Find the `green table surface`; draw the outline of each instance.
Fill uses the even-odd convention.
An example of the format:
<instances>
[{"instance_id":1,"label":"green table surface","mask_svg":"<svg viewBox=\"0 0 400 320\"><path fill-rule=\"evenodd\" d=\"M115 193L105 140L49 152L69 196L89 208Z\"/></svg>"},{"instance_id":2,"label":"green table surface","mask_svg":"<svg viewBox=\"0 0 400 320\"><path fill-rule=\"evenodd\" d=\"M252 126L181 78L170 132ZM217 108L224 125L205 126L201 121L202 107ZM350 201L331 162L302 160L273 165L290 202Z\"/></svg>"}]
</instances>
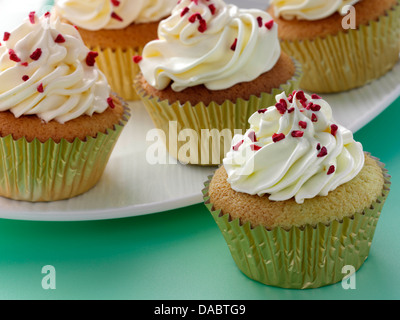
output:
<instances>
[{"instance_id":1,"label":"green table surface","mask_svg":"<svg viewBox=\"0 0 400 320\"><path fill-rule=\"evenodd\" d=\"M203 204L166 212L132 218L89 222L35 222L0 220L0 299L200 299L350 299L400 299L400 234L397 229L400 224L399 206L400 190L400 145L399 138L400 98L355 135L356 140L362 142L365 149L385 162L392 177L392 189L378 225L368 260L356 274L356 290L343 290L341 283L322 288L302 291L269 287L249 279L240 272L231 257L227 246L215 222ZM53 265L56 272L56 290L45 290L42 286L42 266Z\"/></svg>"}]
</instances>

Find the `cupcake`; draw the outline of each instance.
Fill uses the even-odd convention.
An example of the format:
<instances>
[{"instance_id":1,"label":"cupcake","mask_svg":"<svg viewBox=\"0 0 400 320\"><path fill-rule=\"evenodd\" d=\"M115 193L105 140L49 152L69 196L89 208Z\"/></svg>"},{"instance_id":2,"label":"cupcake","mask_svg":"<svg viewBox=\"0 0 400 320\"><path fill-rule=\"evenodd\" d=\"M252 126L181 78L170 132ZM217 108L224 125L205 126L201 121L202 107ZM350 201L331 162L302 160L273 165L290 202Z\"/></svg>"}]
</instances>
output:
<instances>
[{"instance_id":1,"label":"cupcake","mask_svg":"<svg viewBox=\"0 0 400 320\"><path fill-rule=\"evenodd\" d=\"M84 42L90 49L99 53L97 61L99 68L106 76L113 90L126 100L138 100L132 86L135 76L139 70L137 66L132 60L132 56L141 54L143 48L146 43L157 38L157 31L159 20L168 16L177 1L173 0L101 0L89 1L67 0L55 0L55 10L58 16L78 27Z\"/></svg>"},{"instance_id":2,"label":"cupcake","mask_svg":"<svg viewBox=\"0 0 400 320\"><path fill-rule=\"evenodd\" d=\"M303 0L299 1L289 0L282 1L272 0L271 5L268 11L273 17L279 26L279 35L283 51L291 55L301 62L305 71L304 76L300 85L302 89L312 92L323 93L335 93L360 87L382 76L394 67L399 58L400 47L399 43L400 33L400 5L398 0L367 0L315 1ZM354 9L349 9L348 5L352 5Z\"/></svg>"},{"instance_id":3,"label":"cupcake","mask_svg":"<svg viewBox=\"0 0 400 320\"><path fill-rule=\"evenodd\" d=\"M251 278L265 284L279 287L300 289L321 287L341 281L345 275L341 271L346 265L358 270L367 258L381 210L389 192L389 178L383 164L369 154L364 152L361 144L354 141L352 132L333 121L330 105L317 95L310 96L299 90L288 97L283 93L276 97L277 105L257 111L249 118L250 128L244 135L236 135L232 142L232 147L220 167L207 183L203 192L206 205L222 232L235 262L242 272Z\"/></svg>"},{"instance_id":4,"label":"cupcake","mask_svg":"<svg viewBox=\"0 0 400 320\"><path fill-rule=\"evenodd\" d=\"M233 5L227 5L221 0L206 1L202 0L197 1L183 0L174 8L170 17L159 23L158 39L147 44L143 51L143 56L137 58L141 71L135 82L135 87L155 125L165 133L167 147L171 155L183 163L206 165L215 165L220 164L231 141L235 130L247 130L247 119L255 111L272 102L276 93L284 91L289 93L298 87L300 76L300 66L281 50L278 38L278 28L268 13L254 9L241 9Z\"/></svg>"},{"instance_id":5,"label":"cupcake","mask_svg":"<svg viewBox=\"0 0 400 320\"><path fill-rule=\"evenodd\" d=\"M48 13L39 19L33 11L23 24L11 32L5 32L0 54L0 166L0 196L14 199L34 202L67 199L83 193L92 188L100 179L115 144L129 115L123 101L112 95L104 74L95 66L96 53L89 50L84 44L77 30L71 25L62 23L58 20L52 21Z\"/></svg>"}]
</instances>

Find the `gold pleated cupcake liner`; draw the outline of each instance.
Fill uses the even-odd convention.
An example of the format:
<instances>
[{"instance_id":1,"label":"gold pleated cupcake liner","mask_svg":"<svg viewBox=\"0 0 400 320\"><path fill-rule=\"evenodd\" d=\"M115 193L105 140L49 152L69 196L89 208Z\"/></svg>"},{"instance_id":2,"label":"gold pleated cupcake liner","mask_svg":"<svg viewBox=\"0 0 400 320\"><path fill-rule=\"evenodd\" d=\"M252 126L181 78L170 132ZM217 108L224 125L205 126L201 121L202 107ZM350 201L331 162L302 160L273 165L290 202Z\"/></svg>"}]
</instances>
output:
<instances>
[{"instance_id":1,"label":"gold pleated cupcake liner","mask_svg":"<svg viewBox=\"0 0 400 320\"><path fill-rule=\"evenodd\" d=\"M96 59L96 63L99 68L105 75L113 91L117 93L122 99L131 101L140 100L133 87L134 79L140 71L138 64L133 61L133 57L136 55L141 55L143 48L129 48L125 49L119 48L115 49L107 48L103 49L99 46L91 48L91 50L98 52L99 55Z\"/></svg>"},{"instance_id":2,"label":"gold pleated cupcake liner","mask_svg":"<svg viewBox=\"0 0 400 320\"><path fill-rule=\"evenodd\" d=\"M304 75L299 86L304 90L317 93L332 93L344 91L363 86L382 76L392 69L399 59L400 47L400 3L377 21L372 21L367 25L361 25L358 29L339 32L339 34L313 40L281 41L281 47L285 52L299 61L303 65Z\"/></svg>"},{"instance_id":3,"label":"gold pleated cupcake liner","mask_svg":"<svg viewBox=\"0 0 400 320\"><path fill-rule=\"evenodd\" d=\"M136 91L143 102L155 126L164 133L163 137L169 154L182 163L196 165L208 166L221 164L224 157L229 148L234 134L238 133L243 134L249 127L248 120L251 115L259 110L276 104L275 96L283 92L288 95L298 88L302 73L301 65L296 61L294 61L296 69L294 76L284 84L268 93L262 93L260 97L251 96L249 100L238 99L234 102L227 100L221 104L212 101L208 106L201 102L193 106L189 101L182 104L178 101L171 103L167 100L162 101L157 97L150 96L141 87L139 79L141 75L137 76L134 85Z\"/></svg>"},{"instance_id":4,"label":"gold pleated cupcake liner","mask_svg":"<svg viewBox=\"0 0 400 320\"><path fill-rule=\"evenodd\" d=\"M206 206L211 213L222 233L228 245L233 259L241 271L250 278L267 285L285 288L299 289L316 288L336 283L342 281L346 275L342 273L343 267L352 266L357 271L368 257L371 245L380 214L390 190L390 177L382 162L373 157L382 169L384 180L384 185L381 196L367 208L362 211L340 221L335 221L327 225L320 223L316 226L292 227L289 231L279 227L269 230L261 226L252 228L250 223L241 224L239 219L232 220L229 214L215 209L210 201L208 190L212 177L206 182L203 197Z\"/></svg>"},{"instance_id":5,"label":"gold pleated cupcake liner","mask_svg":"<svg viewBox=\"0 0 400 320\"><path fill-rule=\"evenodd\" d=\"M64 139L57 143L50 139L43 143L36 139L29 143L24 137L15 141L11 135L0 138L0 192L0 196L12 199L33 202L44 202L60 200L71 198L86 192L96 185L103 173L115 145L122 131L130 116L128 109L124 105L125 111L123 117L120 122L109 129L104 133L98 133L96 137L88 137L83 141L77 138L72 143Z\"/></svg>"}]
</instances>

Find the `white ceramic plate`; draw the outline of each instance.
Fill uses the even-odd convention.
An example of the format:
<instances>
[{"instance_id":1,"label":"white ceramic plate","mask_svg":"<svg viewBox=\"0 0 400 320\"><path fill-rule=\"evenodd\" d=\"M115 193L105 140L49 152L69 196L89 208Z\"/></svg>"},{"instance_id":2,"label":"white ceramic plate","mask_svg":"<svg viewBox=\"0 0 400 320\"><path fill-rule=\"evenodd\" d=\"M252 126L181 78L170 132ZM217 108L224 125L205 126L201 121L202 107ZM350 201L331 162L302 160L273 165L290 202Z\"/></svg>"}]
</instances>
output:
<instances>
[{"instance_id":1,"label":"white ceramic plate","mask_svg":"<svg viewBox=\"0 0 400 320\"><path fill-rule=\"evenodd\" d=\"M21 202L0 198L0 218L49 221L66 221L95 220L128 217L160 212L187 206L202 202L202 196L203 182L216 168L204 168L179 164L151 165L146 161L146 153L149 146L154 142L146 142L146 133L152 129L153 125L143 106L140 102L130 104L132 111L132 119L124 130L102 178L98 185L90 191L83 195L69 200L50 203L34 203ZM324 95L333 108L336 121L356 132L371 121L391 104L400 94L400 62L395 69L382 78L365 87L341 94ZM265 1L254 1L250 2L246 1L246 5L264 7ZM16 12L13 17L14 25L17 19L32 10L26 9L24 13ZM0 0L0 22L4 12L1 8L6 0ZM5 30L2 26L3 22L0 29L0 35ZM241 1L231 1L237 3Z\"/></svg>"}]
</instances>

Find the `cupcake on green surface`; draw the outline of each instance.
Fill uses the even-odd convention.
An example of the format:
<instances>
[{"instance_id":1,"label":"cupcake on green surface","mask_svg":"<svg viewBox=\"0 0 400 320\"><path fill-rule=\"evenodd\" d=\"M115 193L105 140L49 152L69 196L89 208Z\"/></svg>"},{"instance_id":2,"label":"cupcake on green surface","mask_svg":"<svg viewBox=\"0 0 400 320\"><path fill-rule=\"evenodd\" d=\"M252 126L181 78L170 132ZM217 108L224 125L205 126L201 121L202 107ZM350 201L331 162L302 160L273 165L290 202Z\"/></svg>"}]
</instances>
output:
<instances>
[{"instance_id":1,"label":"cupcake on green surface","mask_svg":"<svg viewBox=\"0 0 400 320\"><path fill-rule=\"evenodd\" d=\"M358 270L367 258L381 210L389 192L390 178L382 163L363 150L362 145L354 140L351 132L334 121L329 104L317 95L309 96L300 90L288 96L283 93L276 97L277 105L257 111L249 118L250 128L245 135L234 136L231 150L224 159L223 164L209 180L204 191L204 200L224 236L236 265L249 277L265 284L279 287L300 289L321 287L341 281L345 275L341 271L346 265Z\"/></svg>"},{"instance_id":2,"label":"cupcake on green surface","mask_svg":"<svg viewBox=\"0 0 400 320\"><path fill-rule=\"evenodd\" d=\"M143 55L135 58L142 72L135 81L135 87L154 123L168 138L170 122L177 122L178 133L184 130L192 130L200 139L202 130L230 131L231 136L225 145L229 146L234 130L247 130L247 119L252 113L266 105L271 104L276 94L283 91L289 93L296 89L301 76L301 67L287 55L281 52L278 36L278 27L267 12L254 9L242 9L219 0L207 1L203 0L195 1L183 0L174 8L170 17L160 22L158 33L158 39L147 44L143 51ZM180 141L176 144L166 141L170 154L181 161L201 165L220 164L225 154L223 146L219 148L197 142L196 151L188 156L179 152L187 141ZM211 157L199 158L201 154L209 154Z\"/></svg>"},{"instance_id":3,"label":"cupcake on green surface","mask_svg":"<svg viewBox=\"0 0 400 320\"><path fill-rule=\"evenodd\" d=\"M92 188L100 179L116 142L129 116L125 103L120 99L113 95L105 77L95 64L96 53L88 49L83 43L78 31L71 25L62 23L58 20L51 20L49 12L40 18L32 11L29 16L17 29L4 33L4 40L0 49L0 167L0 196L18 200L35 202L67 199L83 193Z\"/></svg>"}]
</instances>

